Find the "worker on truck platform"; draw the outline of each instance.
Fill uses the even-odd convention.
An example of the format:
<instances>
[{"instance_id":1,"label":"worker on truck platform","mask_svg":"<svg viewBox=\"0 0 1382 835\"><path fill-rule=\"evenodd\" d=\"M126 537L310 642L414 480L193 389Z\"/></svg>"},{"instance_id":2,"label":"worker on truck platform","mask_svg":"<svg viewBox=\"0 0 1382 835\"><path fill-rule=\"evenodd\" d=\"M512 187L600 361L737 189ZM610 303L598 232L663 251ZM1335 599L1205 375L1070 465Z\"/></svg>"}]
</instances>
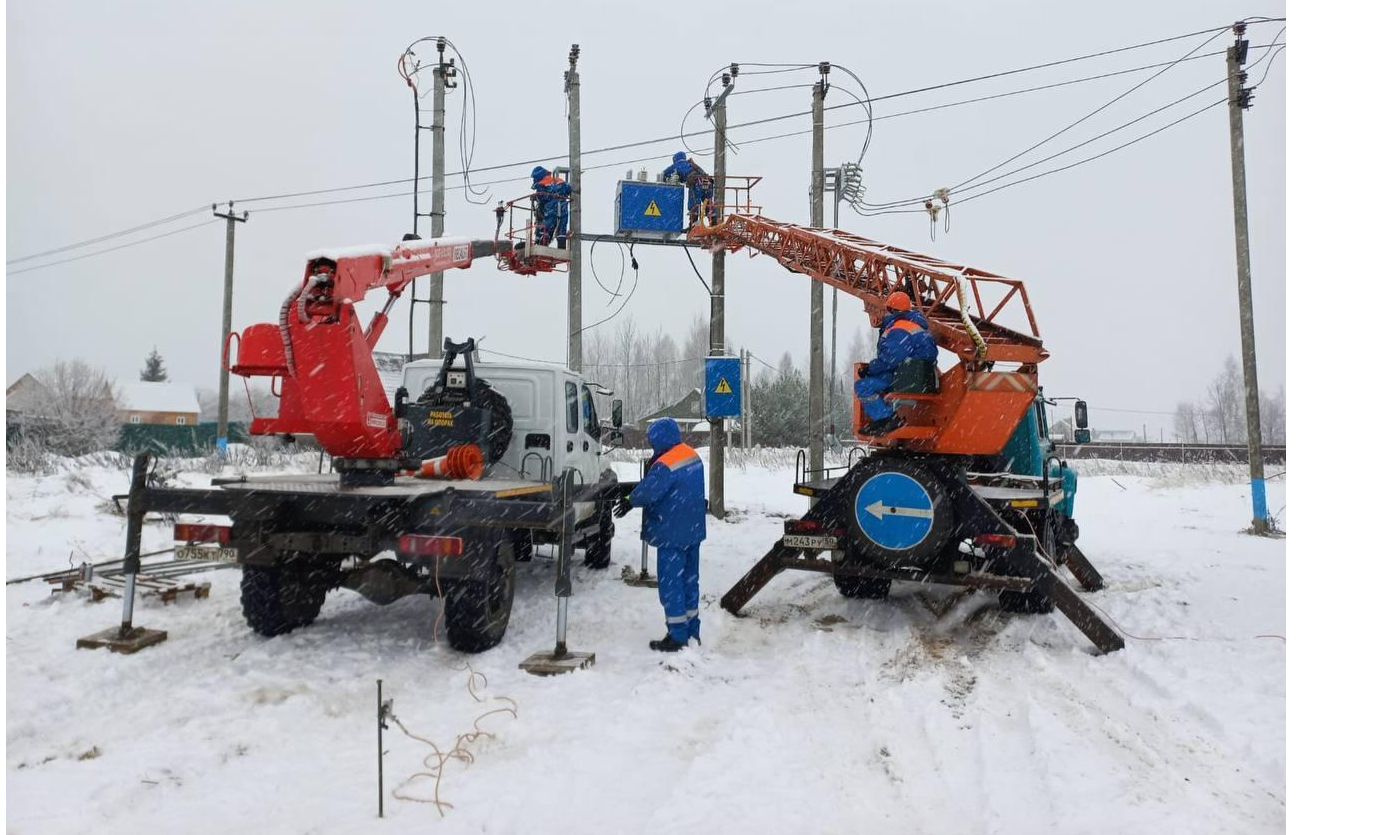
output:
<instances>
[{"instance_id":1,"label":"worker on truck platform","mask_svg":"<svg viewBox=\"0 0 1382 835\"><path fill-rule=\"evenodd\" d=\"M570 185L544 167L538 166L532 170L533 209L536 228L535 244L549 246L555 236L558 249L566 249L569 215L569 198L572 192Z\"/></svg>"},{"instance_id":2,"label":"worker on truck platform","mask_svg":"<svg viewBox=\"0 0 1382 835\"><path fill-rule=\"evenodd\" d=\"M657 549L657 573L659 598L665 612L666 636L649 642L654 651L675 652L685 647L691 638L700 643L699 592L699 546L706 537L704 473L702 463L695 451L682 441L677 424L671 418L660 418L649 425L648 436L654 455L654 460L646 475L620 504L615 513L622 518L633 507L643 507L641 539Z\"/></svg>"},{"instance_id":3,"label":"worker on truck platform","mask_svg":"<svg viewBox=\"0 0 1382 835\"><path fill-rule=\"evenodd\" d=\"M855 392L869 421L860 431L867 436L881 436L902 427L905 422L883 396L892 389L895 372L907 360L937 361L938 351L925 317L914 308L911 296L904 291L895 291L888 296L885 303L886 312L880 324L876 358L860 371L860 377L855 384Z\"/></svg>"},{"instance_id":4,"label":"worker on truck platform","mask_svg":"<svg viewBox=\"0 0 1382 835\"><path fill-rule=\"evenodd\" d=\"M681 182L686 184L688 189L688 228L696 223L704 206L707 224L718 222L714 216L713 201L713 178L682 150L673 155L671 165L667 166L662 173L663 182Z\"/></svg>"}]
</instances>

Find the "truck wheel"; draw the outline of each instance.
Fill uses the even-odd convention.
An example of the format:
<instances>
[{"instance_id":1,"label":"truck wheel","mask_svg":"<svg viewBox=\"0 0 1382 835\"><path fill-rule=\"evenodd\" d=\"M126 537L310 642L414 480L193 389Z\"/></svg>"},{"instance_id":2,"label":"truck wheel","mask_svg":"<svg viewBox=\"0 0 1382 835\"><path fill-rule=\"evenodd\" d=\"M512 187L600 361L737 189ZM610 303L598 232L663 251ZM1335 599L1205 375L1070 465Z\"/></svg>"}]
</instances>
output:
<instances>
[{"instance_id":1,"label":"truck wheel","mask_svg":"<svg viewBox=\"0 0 1382 835\"><path fill-rule=\"evenodd\" d=\"M248 625L257 633L266 637L281 635L313 622L323 606L328 587L305 571L291 570L276 566L244 565L242 569L241 590L242 613Z\"/></svg>"},{"instance_id":2,"label":"truck wheel","mask_svg":"<svg viewBox=\"0 0 1382 835\"><path fill-rule=\"evenodd\" d=\"M999 607L1001 611L1019 614L1048 614L1054 611L1054 604L1051 598L1043 593L1037 592L1000 591L998 598Z\"/></svg>"},{"instance_id":3,"label":"truck wheel","mask_svg":"<svg viewBox=\"0 0 1382 835\"><path fill-rule=\"evenodd\" d=\"M442 580L444 595L444 617L449 645L456 650L468 653L481 653L496 646L502 641L509 621L515 590L514 554L511 541L503 541L498 544L497 553L476 575Z\"/></svg>"},{"instance_id":4,"label":"truck wheel","mask_svg":"<svg viewBox=\"0 0 1382 835\"><path fill-rule=\"evenodd\" d=\"M884 579L837 575L832 575L836 588L842 596L852 599L880 600L888 598L892 580Z\"/></svg>"},{"instance_id":5,"label":"truck wheel","mask_svg":"<svg viewBox=\"0 0 1382 835\"><path fill-rule=\"evenodd\" d=\"M608 567L611 561L612 545L615 532L615 525L612 506L608 504L602 504L597 512L599 519L597 531L592 533L586 540L584 564L586 568L597 569L603 569Z\"/></svg>"},{"instance_id":6,"label":"truck wheel","mask_svg":"<svg viewBox=\"0 0 1382 835\"><path fill-rule=\"evenodd\" d=\"M888 598L892 580L884 579L833 574L832 578L839 593L846 598L853 599L881 600ZM832 552L832 557L846 565L869 565L869 563L846 552Z\"/></svg>"}]
</instances>

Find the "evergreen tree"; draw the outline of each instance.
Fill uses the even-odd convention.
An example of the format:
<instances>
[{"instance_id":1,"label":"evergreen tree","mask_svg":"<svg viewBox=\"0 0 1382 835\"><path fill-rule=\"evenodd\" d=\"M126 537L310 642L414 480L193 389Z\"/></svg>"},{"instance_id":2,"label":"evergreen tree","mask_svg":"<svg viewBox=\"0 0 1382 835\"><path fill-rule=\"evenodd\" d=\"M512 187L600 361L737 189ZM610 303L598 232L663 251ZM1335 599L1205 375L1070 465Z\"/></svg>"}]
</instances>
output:
<instances>
[{"instance_id":1,"label":"evergreen tree","mask_svg":"<svg viewBox=\"0 0 1382 835\"><path fill-rule=\"evenodd\" d=\"M163 359L155 346L146 359L144 368L140 374L140 380L147 382L164 382L168 379Z\"/></svg>"}]
</instances>

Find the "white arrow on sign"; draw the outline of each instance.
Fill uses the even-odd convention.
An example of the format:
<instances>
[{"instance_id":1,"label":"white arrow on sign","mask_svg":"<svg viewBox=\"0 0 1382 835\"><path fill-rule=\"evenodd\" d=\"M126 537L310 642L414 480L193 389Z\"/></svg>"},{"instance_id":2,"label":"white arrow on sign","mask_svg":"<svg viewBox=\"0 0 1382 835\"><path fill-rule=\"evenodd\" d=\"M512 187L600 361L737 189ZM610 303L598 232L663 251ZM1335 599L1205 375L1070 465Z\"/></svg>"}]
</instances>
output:
<instances>
[{"instance_id":1,"label":"white arrow on sign","mask_svg":"<svg viewBox=\"0 0 1382 835\"><path fill-rule=\"evenodd\" d=\"M882 501L878 500L865 508L867 512L873 515L880 520L886 515L905 516L919 518L933 518L933 511L928 509L885 505Z\"/></svg>"}]
</instances>

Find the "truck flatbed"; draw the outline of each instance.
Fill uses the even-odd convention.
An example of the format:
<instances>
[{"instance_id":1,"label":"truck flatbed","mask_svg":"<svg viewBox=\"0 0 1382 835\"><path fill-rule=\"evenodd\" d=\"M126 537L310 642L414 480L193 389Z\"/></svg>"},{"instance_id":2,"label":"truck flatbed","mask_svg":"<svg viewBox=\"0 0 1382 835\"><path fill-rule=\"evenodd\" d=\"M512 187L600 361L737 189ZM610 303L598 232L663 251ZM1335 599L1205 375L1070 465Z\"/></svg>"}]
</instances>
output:
<instances>
[{"instance_id":1,"label":"truck flatbed","mask_svg":"<svg viewBox=\"0 0 1382 835\"><path fill-rule=\"evenodd\" d=\"M390 485L343 486L338 475L334 473L318 474L290 474L213 479L211 485L229 490L282 493L340 494L385 498L410 498L452 491L465 493L478 497L502 499L523 496L538 497L552 494L552 485L547 482L513 479L447 480L421 479L409 476L399 476Z\"/></svg>"}]
</instances>

